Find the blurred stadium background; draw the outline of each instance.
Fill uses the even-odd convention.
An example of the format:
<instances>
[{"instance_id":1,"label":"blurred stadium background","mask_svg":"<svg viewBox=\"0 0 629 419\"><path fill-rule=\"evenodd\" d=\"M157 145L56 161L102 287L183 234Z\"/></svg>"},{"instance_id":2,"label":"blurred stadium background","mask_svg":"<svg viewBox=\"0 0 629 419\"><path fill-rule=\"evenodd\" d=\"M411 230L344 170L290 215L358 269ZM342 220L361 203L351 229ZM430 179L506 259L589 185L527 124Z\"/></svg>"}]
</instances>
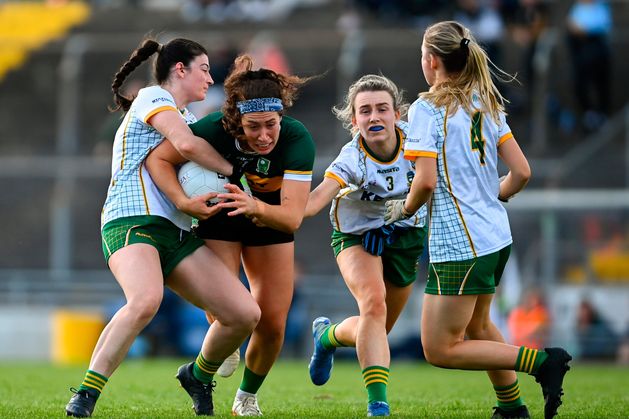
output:
<instances>
[{"instance_id":1,"label":"blurred stadium background","mask_svg":"<svg viewBox=\"0 0 629 419\"><path fill-rule=\"evenodd\" d=\"M597 109L582 109L573 82L576 69L568 42L567 17L574 0L353 0L224 0L220 1L128 0L56 1L0 1L0 168L2 235L0 246L0 359L32 359L87 363L95 337L122 299L121 291L104 264L100 244L100 212L109 179L111 143L120 115L109 114L111 77L147 33L164 40L180 35L194 39L207 46L216 83L205 102L194 107L199 117L221 105L221 82L232 58L241 51L251 51L261 65L305 75L324 74L305 88L290 114L306 123L318 145L313 188L348 137L329 110L340 101L351 81L366 73L381 72L404 88L408 102L426 87L421 71L419 54L422 30L433 21L452 18L465 19L502 69L517 74L522 84L500 85L509 100L510 125L533 166L533 180L526 190L508 204L514 238L514 252L495 304L494 317L504 332L514 340L538 326L537 344L563 345L583 359L596 358L629 363L629 83L629 2L622 0L605 2L614 13L609 35L611 65L597 67L610 85L609 94ZM310 349L310 321L322 313L336 320L357 310L339 275L329 245L330 224L325 213L305 221L297 235L298 285L289 323L284 357L305 357ZM132 348L132 355L195 355L205 324L201 314L168 294L160 314ZM424 258L415 292L391 337L393 356L420 358L419 318L425 273ZM146 65L126 87L131 90L145 83L151 75ZM528 301L536 296L541 305L531 306Z\"/></svg>"}]
</instances>

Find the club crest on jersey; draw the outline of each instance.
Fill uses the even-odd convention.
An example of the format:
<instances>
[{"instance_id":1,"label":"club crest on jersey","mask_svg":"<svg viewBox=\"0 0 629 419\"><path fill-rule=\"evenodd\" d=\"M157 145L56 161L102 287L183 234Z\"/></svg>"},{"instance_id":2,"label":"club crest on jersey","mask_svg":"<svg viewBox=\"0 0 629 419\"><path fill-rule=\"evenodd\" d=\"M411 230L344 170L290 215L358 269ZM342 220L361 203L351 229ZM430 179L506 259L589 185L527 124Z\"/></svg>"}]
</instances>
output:
<instances>
[{"instance_id":1,"label":"club crest on jersey","mask_svg":"<svg viewBox=\"0 0 629 419\"><path fill-rule=\"evenodd\" d=\"M271 162L268 159L260 157L257 162L256 171L262 174L268 174L270 167Z\"/></svg>"},{"instance_id":2,"label":"club crest on jersey","mask_svg":"<svg viewBox=\"0 0 629 419\"><path fill-rule=\"evenodd\" d=\"M410 186L412 183L415 173L412 171L408 171L406 175L408 184Z\"/></svg>"}]
</instances>

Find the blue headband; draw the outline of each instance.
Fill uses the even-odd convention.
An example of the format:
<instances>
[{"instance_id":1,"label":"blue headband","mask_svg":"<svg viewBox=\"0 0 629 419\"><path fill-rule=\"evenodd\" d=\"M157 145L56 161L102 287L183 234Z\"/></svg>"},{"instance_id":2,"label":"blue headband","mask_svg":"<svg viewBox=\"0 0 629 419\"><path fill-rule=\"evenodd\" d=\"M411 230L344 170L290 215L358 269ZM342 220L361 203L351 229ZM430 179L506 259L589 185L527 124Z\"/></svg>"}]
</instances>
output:
<instances>
[{"instance_id":1,"label":"blue headband","mask_svg":"<svg viewBox=\"0 0 629 419\"><path fill-rule=\"evenodd\" d=\"M254 112L264 112L281 111L283 107L281 99L277 98L254 98L256 99L251 99L237 102L236 104L241 114L249 113Z\"/></svg>"}]
</instances>

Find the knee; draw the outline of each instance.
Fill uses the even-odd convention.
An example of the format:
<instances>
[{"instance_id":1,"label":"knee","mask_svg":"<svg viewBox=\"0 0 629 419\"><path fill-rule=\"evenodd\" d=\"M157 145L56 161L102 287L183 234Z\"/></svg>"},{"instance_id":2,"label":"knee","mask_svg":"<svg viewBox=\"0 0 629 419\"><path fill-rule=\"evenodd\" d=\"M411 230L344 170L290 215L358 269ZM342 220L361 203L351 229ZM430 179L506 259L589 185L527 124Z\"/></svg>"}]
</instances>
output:
<instances>
[{"instance_id":1,"label":"knee","mask_svg":"<svg viewBox=\"0 0 629 419\"><path fill-rule=\"evenodd\" d=\"M422 332L421 337L424 356L427 362L437 367L445 368L449 367L449 358L448 348L450 347L448 341L437 341L437 339L432 338L423 331Z\"/></svg>"},{"instance_id":2,"label":"knee","mask_svg":"<svg viewBox=\"0 0 629 419\"><path fill-rule=\"evenodd\" d=\"M264 316L257 325L256 330L263 339L269 342L282 342L284 338L286 322L286 318L281 316Z\"/></svg>"},{"instance_id":3,"label":"knee","mask_svg":"<svg viewBox=\"0 0 629 419\"><path fill-rule=\"evenodd\" d=\"M237 311L233 312L230 318L231 319L226 322L233 327L240 330L247 331L249 334L257 326L260 320L261 314L260 307L256 304L251 304L246 307L240 307Z\"/></svg>"},{"instance_id":4,"label":"knee","mask_svg":"<svg viewBox=\"0 0 629 419\"><path fill-rule=\"evenodd\" d=\"M223 326L238 332L246 332L246 334L250 334L260 320L261 312L259 307L252 298L248 304L242 303L240 305L225 307L219 310L206 311L206 316L211 324L215 319L220 322Z\"/></svg>"},{"instance_id":5,"label":"knee","mask_svg":"<svg viewBox=\"0 0 629 419\"><path fill-rule=\"evenodd\" d=\"M241 315L240 321L243 328L245 328L250 331L254 330L254 329L258 324L260 320L261 316L261 311L258 305L254 304L244 311Z\"/></svg>"},{"instance_id":6,"label":"knee","mask_svg":"<svg viewBox=\"0 0 629 419\"><path fill-rule=\"evenodd\" d=\"M424 356L427 362L434 366L444 368L448 368L448 361L447 363L448 358L442 349L429 345L424 345L423 350Z\"/></svg>"},{"instance_id":7,"label":"knee","mask_svg":"<svg viewBox=\"0 0 629 419\"><path fill-rule=\"evenodd\" d=\"M385 295L378 292L373 292L375 293L370 293L367 297L362 299L362 301L359 301L359 308L361 317L368 317L374 319L379 319L386 320L387 310L385 299Z\"/></svg>"},{"instance_id":8,"label":"knee","mask_svg":"<svg viewBox=\"0 0 629 419\"><path fill-rule=\"evenodd\" d=\"M153 318L156 314L160 306L162 300L162 296L158 294L151 294L150 293L131 300L127 303L127 309L133 319L134 323L142 325L147 325Z\"/></svg>"}]
</instances>

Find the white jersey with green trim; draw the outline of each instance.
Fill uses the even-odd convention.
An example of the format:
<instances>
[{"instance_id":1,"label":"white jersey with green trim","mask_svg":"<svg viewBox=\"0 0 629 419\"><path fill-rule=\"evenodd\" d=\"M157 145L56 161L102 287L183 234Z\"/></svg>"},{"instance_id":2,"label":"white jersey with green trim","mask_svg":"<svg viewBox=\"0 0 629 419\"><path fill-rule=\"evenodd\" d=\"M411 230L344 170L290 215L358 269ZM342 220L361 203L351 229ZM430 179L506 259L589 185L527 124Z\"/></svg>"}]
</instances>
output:
<instances>
[{"instance_id":1,"label":"white jersey with green trim","mask_svg":"<svg viewBox=\"0 0 629 419\"><path fill-rule=\"evenodd\" d=\"M433 157L437 159L437 184L431 200L429 238L430 261L434 263L465 260L493 253L512 243L510 228L506 210L497 198L499 193L498 158L497 150L499 145L513 137L504 115L500 114L500 120L497 124L490 115L479 111L469 114L461 107L452 115L448 115L446 108L438 108L425 100L419 99L414 102L409 110L409 132L404 151L405 157L414 161L417 157ZM473 103L476 109L480 109L480 104L475 96Z\"/></svg>"},{"instance_id":2,"label":"white jersey with green trim","mask_svg":"<svg viewBox=\"0 0 629 419\"><path fill-rule=\"evenodd\" d=\"M324 176L335 180L340 184L341 189L333 201L330 210L330 218L333 228L344 233L355 234L361 234L367 231L384 225L384 219L385 201L392 199L404 199L408 193L414 174L414 163L404 159L402 151L408 124L400 121L396 127L397 145L394 155L387 161L381 161L371 152L360 134L356 134L353 139L342 148L340 153L327 169ZM424 205L410 219L398 221L395 225L402 227L423 227L426 223L426 206Z\"/></svg>"},{"instance_id":3,"label":"white jersey with green trim","mask_svg":"<svg viewBox=\"0 0 629 419\"><path fill-rule=\"evenodd\" d=\"M148 215L163 216L182 229L189 230L191 225L191 217L179 211L171 201L160 191L151 178L144 164L149 152L163 141L163 136L147 122L153 115L166 110L173 110L179 112L174 99L168 91L157 85L141 89L131 105L115 135L112 160L112 175L101 217L101 228L108 222L122 217ZM185 108L181 115L188 124L195 122L197 118Z\"/></svg>"}]
</instances>

